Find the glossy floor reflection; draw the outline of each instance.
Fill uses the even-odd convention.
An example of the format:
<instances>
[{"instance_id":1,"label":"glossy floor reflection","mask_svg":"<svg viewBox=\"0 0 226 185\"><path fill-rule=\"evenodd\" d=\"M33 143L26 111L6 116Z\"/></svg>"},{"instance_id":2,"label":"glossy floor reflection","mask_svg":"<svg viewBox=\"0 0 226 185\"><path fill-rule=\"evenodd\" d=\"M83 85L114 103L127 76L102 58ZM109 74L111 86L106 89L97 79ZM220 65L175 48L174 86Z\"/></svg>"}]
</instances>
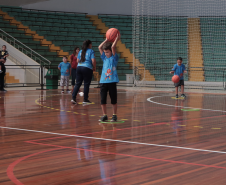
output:
<instances>
[{"instance_id":1,"label":"glossy floor reflection","mask_svg":"<svg viewBox=\"0 0 226 185\"><path fill-rule=\"evenodd\" d=\"M97 184L103 185L158 184L166 185L171 184L226 184L226 161L226 134L225 116L226 112L226 96L219 94L189 93L186 99L174 99L174 94L167 92L135 91L118 90L118 119L126 122L119 124L101 124L97 121L101 115L99 89L91 89L89 99L96 104L86 106L80 105L71 105L71 94L60 94L60 91L53 90L45 91L17 91L0 94L0 185L18 184L30 185ZM108 105L108 117L112 115L111 105ZM78 97L78 102L82 102L82 97Z\"/></svg>"}]
</instances>

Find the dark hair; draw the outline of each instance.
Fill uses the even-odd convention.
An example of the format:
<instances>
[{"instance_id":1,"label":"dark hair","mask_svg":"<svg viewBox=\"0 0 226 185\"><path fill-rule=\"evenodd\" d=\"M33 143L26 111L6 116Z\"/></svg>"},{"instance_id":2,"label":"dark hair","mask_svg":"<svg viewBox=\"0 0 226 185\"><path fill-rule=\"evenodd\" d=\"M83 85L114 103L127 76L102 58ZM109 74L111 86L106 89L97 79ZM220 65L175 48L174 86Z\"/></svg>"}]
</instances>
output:
<instances>
[{"instance_id":1,"label":"dark hair","mask_svg":"<svg viewBox=\"0 0 226 185\"><path fill-rule=\"evenodd\" d=\"M106 42L103 46L103 50L110 50L112 53L112 43L108 42Z\"/></svg>"},{"instance_id":2,"label":"dark hair","mask_svg":"<svg viewBox=\"0 0 226 185\"><path fill-rule=\"evenodd\" d=\"M66 56L64 56L62 57L68 59L68 57Z\"/></svg>"},{"instance_id":3,"label":"dark hair","mask_svg":"<svg viewBox=\"0 0 226 185\"><path fill-rule=\"evenodd\" d=\"M80 62L85 62L85 58L86 52L90 44L91 44L93 43L89 40L87 40L83 42L82 49L81 59Z\"/></svg>"},{"instance_id":4,"label":"dark hair","mask_svg":"<svg viewBox=\"0 0 226 185\"><path fill-rule=\"evenodd\" d=\"M4 45L1 47L5 46L5 48L7 48L6 45Z\"/></svg>"},{"instance_id":5,"label":"dark hair","mask_svg":"<svg viewBox=\"0 0 226 185\"><path fill-rule=\"evenodd\" d=\"M75 56L76 54L76 50L81 48L77 47L75 47L73 53Z\"/></svg>"},{"instance_id":6,"label":"dark hair","mask_svg":"<svg viewBox=\"0 0 226 185\"><path fill-rule=\"evenodd\" d=\"M177 60L182 60L180 61L184 60L180 57L178 57Z\"/></svg>"}]
</instances>

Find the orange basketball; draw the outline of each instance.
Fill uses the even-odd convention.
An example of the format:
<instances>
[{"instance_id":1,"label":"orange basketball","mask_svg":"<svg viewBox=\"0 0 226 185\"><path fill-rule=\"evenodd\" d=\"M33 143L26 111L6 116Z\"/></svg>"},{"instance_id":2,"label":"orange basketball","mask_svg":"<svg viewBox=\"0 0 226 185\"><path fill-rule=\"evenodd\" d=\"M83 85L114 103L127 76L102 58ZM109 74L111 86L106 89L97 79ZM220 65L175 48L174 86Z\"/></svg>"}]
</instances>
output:
<instances>
[{"instance_id":1,"label":"orange basketball","mask_svg":"<svg viewBox=\"0 0 226 185\"><path fill-rule=\"evenodd\" d=\"M119 29L114 28L110 28L106 33L106 37L109 42L114 42L117 36L117 34L119 34L121 33L117 30Z\"/></svg>"},{"instance_id":2,"label":"orange basketball","mask_svg":"<svg viewBox=\"0 0 226 185\"><path fill-rule=\"evenodd\" d=\"M179 76L178 75L174 75L172 78L172 80L174 83L178 83L180 80Z\"/></svg>"}]
</instances>

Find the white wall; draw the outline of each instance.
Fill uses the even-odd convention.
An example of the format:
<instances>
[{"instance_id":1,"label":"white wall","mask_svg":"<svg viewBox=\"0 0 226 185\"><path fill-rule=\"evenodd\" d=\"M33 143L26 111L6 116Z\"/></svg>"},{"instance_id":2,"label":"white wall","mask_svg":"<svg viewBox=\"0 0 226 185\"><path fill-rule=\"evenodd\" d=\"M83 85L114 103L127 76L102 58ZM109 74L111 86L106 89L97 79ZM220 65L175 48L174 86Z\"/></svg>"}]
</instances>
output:
<instances>
[{"instance_id":1,"label":"white wall","mask_svg":"<svg viewBox=\"0 0 226 185\"><path fill-rule=\"evenodd\" d=\"M9 73L10 76L14 76L16 78L14 79L19 79L19 83L25 83L25 74L24 70L19 67L20 66L15 66L15 63L13 62L9 59L7 59L6 65L14 65L12 66L5 66L7 67L7 71L5 72Z\"/></svg>"},{"instance_id":2,"label":"white wall","mask_svg":"<svg viewBox=\"0 0 226 185\"><path fill-rule=\"evenodd\" d=\"M23 8L59 11L78 12L82 12L87 13L91 15L100 14L123 14L132 15L133 11L132 4L138 1L137 7L142 5L142 2L146 4L144 7L150 10L144 9L144 11L148 11L148 14L155 15L171 15L195 17L200 16L215 15L226 16L226 0L50 0L48 1L41 2L26 4L28 5L22 5Z\"/></svg>"},{"instance_id":3,"label":"white wall","mask_svg":"<svg viewBox=\"0 0 226 185\"><path fill-rule=\"evenodd\" d=\"M39 63L38 63L23 53L11 45L7 42L0 38L0 47L1 49L2 45L6 45L7 47L7 51L9 52L9 56L11 54L16 57L16 56L20 57L17 59L22 61L21 62L25 64L26 62L26 65L39 65Z\"/></svg>"},{"instance_id":4,"label":"white wall","mask_svg":"<svg viewBox=\"0 0 226 185\"><path fill-rule=\"evenodd\" d=\"M0 38L0 48L2 45L6 45L7 47L7 51L9 52L9 56L5 64L6 65L6 71L10 73L11 76L16 76L14 77L20 80L20 83L39 83L40 68L38 63L20 51L5 41ZM27 69L23 69L23 67L20 67L16 66L17 65L30 65L25 68ZM17 59L20 63L21 64L16 63L15 64L16 60L13 59ZM44 75L48 72L46 71L48 70L44 69ZM15 65L15 66L7 66L8 65ZM16 68L17 69L12 69L12 68ZM44 80L45 83L45 77L43 80Z\"/></svg>"}]
</instances>

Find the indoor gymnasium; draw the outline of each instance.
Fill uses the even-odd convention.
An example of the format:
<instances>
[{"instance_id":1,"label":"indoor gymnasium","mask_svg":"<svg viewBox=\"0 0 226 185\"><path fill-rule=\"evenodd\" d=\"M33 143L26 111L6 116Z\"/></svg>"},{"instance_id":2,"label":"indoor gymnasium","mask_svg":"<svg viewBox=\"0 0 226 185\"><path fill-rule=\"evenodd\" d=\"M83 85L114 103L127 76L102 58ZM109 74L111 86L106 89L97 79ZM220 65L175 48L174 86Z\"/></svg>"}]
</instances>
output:
<instances>
[{"instance_id":1,"label":"indoor gymnasium","mask_svg":"<svg viewBox=\"0 0 226 185\"><path fill-rule=\"evenodd\" d=\"M226 179L226 120L226 1L220 0L91 0L11 0L9 1L0 1L0 185L7 185L204 185L226 185Z\"/></svg>"}]
</instances>

